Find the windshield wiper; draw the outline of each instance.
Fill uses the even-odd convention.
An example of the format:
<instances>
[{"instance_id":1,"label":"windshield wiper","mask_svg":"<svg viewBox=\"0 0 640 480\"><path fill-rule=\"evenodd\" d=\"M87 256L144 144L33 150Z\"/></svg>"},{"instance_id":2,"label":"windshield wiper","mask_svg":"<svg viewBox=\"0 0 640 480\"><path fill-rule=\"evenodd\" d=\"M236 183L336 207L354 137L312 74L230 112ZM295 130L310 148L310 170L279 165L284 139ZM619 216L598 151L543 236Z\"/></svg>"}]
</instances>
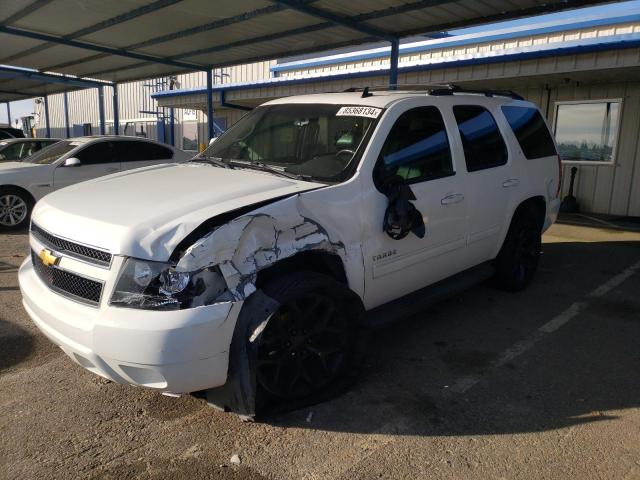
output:
<instances>
[{"instance_id":1,"label":"windshield wiper","mask_svg":"<svg viewBox=\"0 0 640 480\"><path fill-rule=\"evenodd\" d=\"M225 162L222 158L216 157L198 156L189 161L193 162L197 162L208 163L218 167L231 169L235 168L231 163Z\"/></svg>"},{"instance_id":2,"label":"windshield wiper","mask_svg":"<svg viewBox=\"0 0 640 480\"><path fill-rule=\"evenodd\" d=\"M252 169L266 172L292 179L308 181L311 181L310 177L289 172L288 172L282 168L275 167L261 162L255 161L248 162L232 161L230 159L229 164L235 167Z\"/></svg>"}]
</instances>

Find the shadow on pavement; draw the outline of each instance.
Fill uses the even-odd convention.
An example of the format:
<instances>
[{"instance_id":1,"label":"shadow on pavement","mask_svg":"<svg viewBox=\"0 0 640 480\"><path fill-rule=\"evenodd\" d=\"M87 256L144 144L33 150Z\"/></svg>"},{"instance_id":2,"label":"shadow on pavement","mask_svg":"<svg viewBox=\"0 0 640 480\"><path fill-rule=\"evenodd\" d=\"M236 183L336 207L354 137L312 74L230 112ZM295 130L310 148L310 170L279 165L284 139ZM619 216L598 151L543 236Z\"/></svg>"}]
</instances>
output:
<instances>
[{"instance_id":1,"label":"shadow on pavement","mask_svg":"<svg viewBox=\"0 0 640 480\"><path fill-rule=\"evenodd\" d=\"M30 333L14 324L0 318L0 372L19 364L30 356L34 348L34 338Z\"/></svg>"},{"instance_id":2,"label":"shadow on pavement","mask_svg":"<svg viewBox=\"0 0 640 480\"><path fill-rule=\"evenodd\" d=\"M357 385L348 393L331 401L266 420L271 425L332 431L434 436L445 435L477 435L542 431L617 418L608 411L640 407L640 351L638 344L640 333L640 273L636 273L603 298L588 298L589 293L640 259L640 242L610 242L588 243L546 243L538 277L527 290L513 294L498 291L486 285L480 285L411 318L376 332L370 346L366 368ZM547 335L531 349L502 366L494 367L492 363L505 350L533 334L543 325L578 301L587 303L579 315L556 332ZM450 387L462 377L481 376L481 381L464 393L454 393Z\"/></svg>"}]
</instances>

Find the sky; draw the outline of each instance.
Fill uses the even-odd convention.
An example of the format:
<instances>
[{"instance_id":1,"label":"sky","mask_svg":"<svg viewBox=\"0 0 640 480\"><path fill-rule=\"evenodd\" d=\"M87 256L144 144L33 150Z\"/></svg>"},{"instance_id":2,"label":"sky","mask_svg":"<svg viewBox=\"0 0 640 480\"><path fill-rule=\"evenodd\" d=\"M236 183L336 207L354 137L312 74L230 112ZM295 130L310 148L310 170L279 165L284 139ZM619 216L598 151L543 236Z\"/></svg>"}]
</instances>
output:
<instances>
[{"instance_id":1,"label":"sky","mask_svg":"<svg viewBox=\"0 0 640 480\"><path fill-rule=\"evenodd\" d=\"M459 30L453 30L448 33L455 35L474 33L493 30L499 28L507 28L525 25L534 21L537 23L555 20L575 18L583 20L586 16L605 14L604 13L615 15L627 15L635 13L640 13L640 0L630 0L606 5L573 10L529 18L491 24ZM11 103L11 114L13 119L33 113L33 100L23 100ZM7 119L6 105L0 105L0 123L6 123Z\"/></svg>"}]
</instances>

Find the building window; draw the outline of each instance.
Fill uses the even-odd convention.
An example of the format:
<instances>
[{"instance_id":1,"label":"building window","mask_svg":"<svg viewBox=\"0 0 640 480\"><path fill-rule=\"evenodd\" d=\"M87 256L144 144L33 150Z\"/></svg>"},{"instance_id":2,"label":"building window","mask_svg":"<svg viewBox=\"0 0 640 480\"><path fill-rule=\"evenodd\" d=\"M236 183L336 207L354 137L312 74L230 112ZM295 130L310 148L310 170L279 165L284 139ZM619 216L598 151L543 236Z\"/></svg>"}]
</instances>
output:
<instances>
[{"instance_id":1,"label":"building window","mask_svg":"<svg viewBox=\"0 0 640 480\"><path fill-rule=\"evenodd\" d=\"M195 121L184 121L182 124L182 149L186 151L199 151L198 138L198 123Z\"/></svg>"},{"instance_id":2,"label":"building window","mask_svg":"<svg viewBox=\"0 0 640 480\"><path fill-rule=\"evenodd\" d=\"M556 103L555 130L556 141L560 155L563 161L570 162L598 163L614 163L615 150L618 133L621 104L621 100L598 100L596 101L563 102Z\"/></svg>"}]
</instances>

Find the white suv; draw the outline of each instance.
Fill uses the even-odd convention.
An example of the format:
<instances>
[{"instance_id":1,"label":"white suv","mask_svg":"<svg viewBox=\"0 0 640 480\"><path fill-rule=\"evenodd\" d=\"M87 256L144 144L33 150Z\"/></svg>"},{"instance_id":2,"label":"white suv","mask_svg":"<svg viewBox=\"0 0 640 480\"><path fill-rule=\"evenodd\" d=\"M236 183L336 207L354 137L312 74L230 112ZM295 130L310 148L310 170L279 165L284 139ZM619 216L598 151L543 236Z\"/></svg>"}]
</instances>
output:
<instances>
[{"instance_id":1,"label":"white suv","mask_svg":"<svg viewBox=\"0 0 640 480\"><path fill-rule=\"evenodd\" d=\"M541 233L554 222L559 204L560 169L556 146L537 107L508 92L466 92L446 87L425 92L369 91L291 97L268 102L247 114L191 163L150 167L76 185L46 196L34 208L30 240L31 256L21 265L19 277L25 308L38 327L80 366L117 382L145 386L166 393L205 391L210 402L245 415L304 405L340 390L353 378L369 325L399 312L397 299L416 291L412 298L427 301L448 288L492 275L501 286L512 291L524 288L533 278L540 254Z\"/></svg>"}]
</instances>

